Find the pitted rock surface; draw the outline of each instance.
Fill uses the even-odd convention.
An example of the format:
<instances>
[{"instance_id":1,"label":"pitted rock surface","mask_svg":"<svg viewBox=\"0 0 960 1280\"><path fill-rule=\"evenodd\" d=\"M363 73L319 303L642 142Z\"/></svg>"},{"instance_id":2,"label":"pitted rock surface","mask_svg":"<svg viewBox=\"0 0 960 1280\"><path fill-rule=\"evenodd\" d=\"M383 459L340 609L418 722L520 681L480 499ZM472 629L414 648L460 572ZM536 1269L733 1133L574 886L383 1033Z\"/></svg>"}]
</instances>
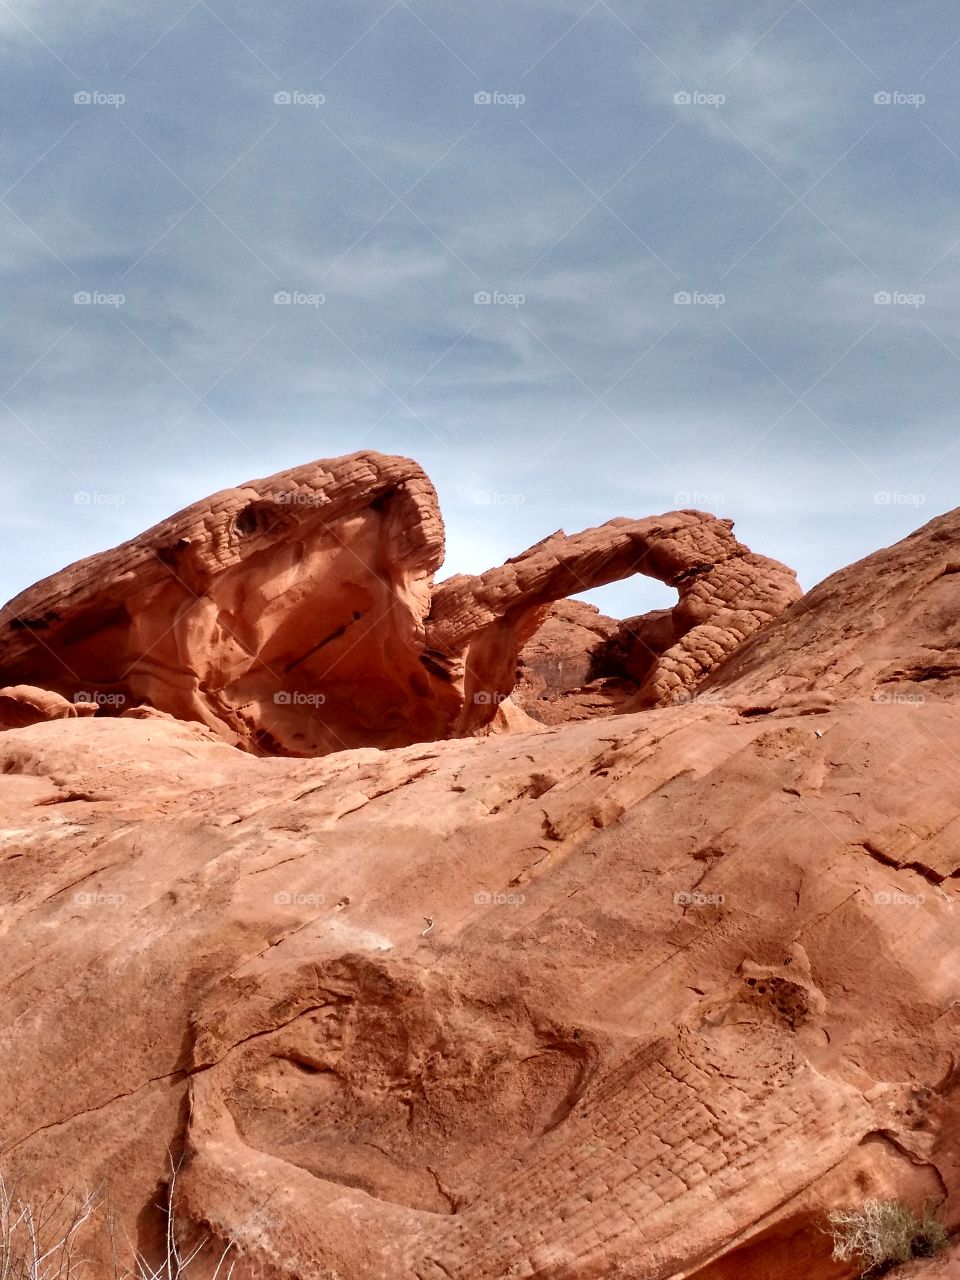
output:
<instances>
[{"instance_id":1,"label":"pitted rock surface","mask_svg":"<svg viewBox=\"0 0 960 1280\"><path fill-rule=\"evenodd\" d=\"M432 579L443 558L443 526L435 492L422 470L408 459L365 453L299 467L213 495L115 549L82 560L24 592L0 610L0 679L10 685L34 685L110 716L146 707L209 726L228 742L261 755L315 756L359 746L386 748L474 733L490 723L515 684L519 650L540 624L550 603L574 592L642 572L675 585L681 599L671 615L671 637L631 706L661 705L692 687L723 657L800 595L792 570L752 553L731 535L731 522L695 511L635 521L620 519L573 536L556 534L503 566L473 578L459 575L435 588Z\"/></svg>"},{"instance_id":2,"label":"pitted rock surface","mask_svg":"<svg viewBox=\"0 0 960 1280\"><path fill-rule=\"evenodd\" d=\"M951 592L960 575L942 572L952 517L884 561L898 613L841 616L823 602L817 636L844 638L840 664L864 682L783 687L797 648L741 672L751 688L739 696L669 697L667 706L533 730L509 700L495 704L487 736L337 751L318 760L239 752L211 712L209 724L143 702L116 716L10 685L9 707L40 719L0 733L0 1173L35 1205L72 1189L103 1186L113 1218L152 1266L162 1265L171 1196L182 1251L206 1242L204 1280L229 1244L235 1280L853 1280L858 1267L831 1261L825 1215L869 1198L932 1202L955 1233L960 1223L959 711L949 677L937 682L940 697L881 700L863 695L882 661L903 670L928 649L949 665ZM572 567L602 576L640 562L673 565L662 544L733 536L694 512L618 524L531 550L520 569L440 588L434 613L427 588L436 534L402 538L407 628L448 676L447 731L465 731L470 652L492 673ZM736 549L685 581L706 609L752 570ZM355 547L393 547L397 493L348 517L365 533ZM898 1280L954 1280L956 1252L898 1273ZM108 1236L83 1241L95 1280L113 1275ZM650 663L669 692L698 627L683 632L670 663ZM854 604L876 592L871 565L844 579ZM662 617L636 631L666 660ZM289 541L258 543L252 563L272 560ZM813 635L809 669L825 669Z\"/></svg>"}]
</instances>

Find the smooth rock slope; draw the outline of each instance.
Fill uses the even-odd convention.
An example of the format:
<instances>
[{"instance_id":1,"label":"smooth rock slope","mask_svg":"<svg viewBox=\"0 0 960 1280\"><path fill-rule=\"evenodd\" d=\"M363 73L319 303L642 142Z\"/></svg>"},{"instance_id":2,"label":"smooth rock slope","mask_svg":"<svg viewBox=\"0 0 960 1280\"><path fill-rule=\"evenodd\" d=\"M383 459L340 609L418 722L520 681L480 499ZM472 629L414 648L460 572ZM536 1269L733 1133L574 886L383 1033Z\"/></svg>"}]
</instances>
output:
<instances>
[{"instance_id":1,"label":"smooth rock slope","mask_svg":"<svg viewBox=\"0 0 960 1280\"><path fill-rule=\"evenodd\" d=\"M257 756L228 746L219 730L143 707L137 717L71 716L0 733L0 1171L33 1203L56 1191L102 1185L116 1217L147 1256L161 1255L173 1159L177 1232L183 1246L206 1239L207 1276L223 1246L235 1241L236 1280L609 1280L846 1280L856 1268L831 1261L824 1215L874 1197L936 1202L951 1229L960 1225L960 713L949 678L933 681L938 697L876 699L887 680L829 678L838 667L875 671L948 649L960 596L960 575L942 571L952 515L884 555L892 599L886 630L860 605L877 591L871 562L843 571L844 594L816 592L717 668L714 691L700 700L515 733L337 752L315 760ZM473 620L441 626L476 639L496 666L495 607L478 591ZM102 1234L87 1244L96 1278L113 1275ZM915 1280L946 1280L956 1265L947 1258L918 1268ZM806 639L766 653L767 637L813 626ZM514 590L495 573L489 591L501 602Z\"/></svg>"}]
</instances>

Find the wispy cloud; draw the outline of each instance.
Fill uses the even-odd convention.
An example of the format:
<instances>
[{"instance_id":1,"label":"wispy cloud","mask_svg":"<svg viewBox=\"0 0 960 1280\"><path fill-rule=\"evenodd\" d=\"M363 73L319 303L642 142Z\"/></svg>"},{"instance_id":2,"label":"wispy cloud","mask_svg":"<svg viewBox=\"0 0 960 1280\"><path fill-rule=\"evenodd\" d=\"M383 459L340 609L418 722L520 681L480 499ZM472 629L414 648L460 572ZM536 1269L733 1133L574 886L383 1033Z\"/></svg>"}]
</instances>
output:
<instances>
[{"instance_id":1,"label":"wispy cloud","mask_svg":"<svg viewBox=\"0 0 960 1280\"><path fill-rule=\"evenodd\" d=\"M960 345L954 193L960 161L957 17L945 0L926 6L923 23L858 1L836 13L814 4L754 0L732 13L700 0L641 14L621 0L451 6L435 0L235 3L0 3L0 96L9 125L0 144L0 269L7 321L0 373L5 541L2 598L73 557L135 533L171 509L219 487L316 457L368 446L415 455L437 479L450 532L449 570L482 568L551 531L687 504L723 510L748 542L797 566L805 584L954 504ZM659 588L628 584L605 595L626 611L659 600ZM76 491L105 494L101 503L76 503Z\"/></svg>"}]
</instances>

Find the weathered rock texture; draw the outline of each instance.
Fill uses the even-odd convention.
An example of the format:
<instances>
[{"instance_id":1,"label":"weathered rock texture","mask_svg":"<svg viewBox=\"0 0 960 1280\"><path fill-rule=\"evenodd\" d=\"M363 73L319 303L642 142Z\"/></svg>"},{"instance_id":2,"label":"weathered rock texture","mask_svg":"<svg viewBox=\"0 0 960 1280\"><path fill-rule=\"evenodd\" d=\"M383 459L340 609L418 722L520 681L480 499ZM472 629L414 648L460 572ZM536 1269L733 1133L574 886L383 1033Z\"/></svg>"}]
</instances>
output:
<instances>
[{"instance_id":1,"label":"weathered rock texture","mask_svg":"<svg viewBox=\"0 0 960 1280\"><path fill-rule=\"evenodd\" d=\"M21 727L50 720L73 718L83 715L96 714L97 704L83 701L74 703L49 690L23 685L0 688L0 729Z\"/></svg>"},{"instance_id":2,"label":"weathered rock texture","mask_svg":"<svg viewBox=\"0 0 960 1280\"><path fill-rule=\"evenodd\" d=\"M954 511L937 518L902 541L830 576L784 613L770 631L747 644L701 687L734 698L751 698L761 692L766 699L813 690L839 697L866 696L907 702L931 698L956 698L960 687L960 513Z\"/></svg>"},{"instance_id":3,"label":"weathered rock texture","mask_svg":"<svg viewBox=\"0 0 960 1280\"><path fill-rule=\"evenodd\" d=\"M640 520L616 519L576 535L554 534L508 562L475 578L457 574L435 590L427 626L427 645L465 695L454 733L466 734L483 722L483 705L508 695L516 682L517 655L545 619L552 602L641 572L676 588L680 599L670 615L669 642L656 654L631 704L631 709L668 704L696 686L711 668L801 595L794 572L777 562L751 552L732 535L732 522L695 511L682 511Z\"/></svg>"},{"instance_id":4,"label":"weathered rock texture","mask_svg":"<svg viewBox=\"0 0 960 1280\"><path fill-rule=\"evenodd\" d=\"M101 715L143 704L213 727L226 740L256 751L310 756L354 745L390 746L442 733L451 713L419 661L433 574L443 557L443 531L434 489L422 471L409 460L370 453L302 466L222 493L188 508L114 550L82 560L23 593L0 611L0 673L7 682L39 685L99 706Z\"/></svg>"},{"instance_id":5,"label":"weathered rock texture","mask_svg":"<svg viewBox=\"0 0 960 1280\"><path fill-rule=\"evenodd\" d=\"M890 629L859 608L875 592L872 563L846 571L849 612L828 601L807 650L717 673L721 693L678 705L508 735L339 752L324 759L261 758L234 750L211 728L144 706L135 717L70 717L0 734L0 1171L31 1201L63 1188L105 1186L116 1218L151 1259L162 1250L170 1159L180 1166L173 1205L183 1247L206 1238L209 1259L234 1240L239 1280L851 1280L857 1269L830 1262L825 1213L872 1197L938 1201L949 1226L960 1226L960 823L956 795L960 710L944 677L936 699L875 701L871 680L785 681L791 662L830 674L830 648L868 671L947 651L960 601L960 573L943 573L944 536L960 529L957 512L885 559ZM542 563L525 585L497 569L483 588L451 589L426 630L445 663L465 637L495 673L504 651L496 628L549 593ZM96 1279L112 1274L100 1236L88 1242ZM681 512L666 525L706 533L706 518ZM947 1280L954 1260L919 1269L914 1280ZM797 610L783 628L809 625Z\"/></svg>"},{"instance_id":6,"label":"weathered rock texture","mask_svg":"<svg viewBox=\"0 0 960 1280\"><path fill-rule=\"evenodd\" d=\"M177 1200L181 1231L242 1240L246 1258L238 1276L403 1280L527 1277L755 1280L852 1276L828 1261L822 1214L868 1196L947 1197L950 1221L960 1217L960 1095L954 1070L960 1021L957 951L957 844L949 838L956 766L940 743L960 744L960 709L948 702L912 707L845 702L817 715L740 716L733 708L686 706L504 738L337 754L322 761L260 760L232 750L205 729L164 719L72 720L11 731L0 738L3 996L0 1038L0 1164L26 1193L62 1186L108 1184L116 1212L148 1251L157 1246L167 1151L185 1155Z\"/></svg>"},{"instance_id":7,"label":"weathered rock texture","mask_svg":"<svg viewBox=\"0 0 960 1280\"><path fill-rule=\"evenodd\" d=\"M620 519L577 535L555 534L505 565L476 577L456 576L434 589L433 576L443 557L443 525L433 487L419 467L408 459L365 453L301 467L212 496L117 548L79 562L21 594L0 611L0 678L10 685L31 684L115 715L143 705L209 726L227 741L256 753L313 756L351 747L388 747L474 733L489 723L516 681L517 655L557 598L639 572L675 585L680 597L658 651L638 687L635 706L659 705L696 684L712 666L799 596L793 572L737 543L729 522L693 510L635 521Z\"/></svg>"},{"instance_id":8,"label":"weathered rock texture","mask_svg":"<svg viewBox=\"0 0 960 1280\"><path fill-rule=\"evenodd\" d=\"M518 655L517 679L509 700L534 718L545 724L556 724L614 714L636 693L637 685L619 668L615 674L598 661L598 657L618 631L619 622L601 614L596 607L576 599L568 599L552 605L540 626Z\"/></svg>"},{"instance_id":9,"label":"weathered rock texture","mask_svg":"<svg viewBox=\"0 0 960 1280\"><path fill-rule=\"evenodd\" d=\"M509 700L543 723L556 724L617 714L637 707L639 692L659 666L664 655L674 644L677 632L673 609L661 609L618 621L600 614L598 608L572 598L551 606L542 624L519 653L516 683ZM702 683L694 676L689 682L677 687L660 703L688 702Z\"/></svg>"}]
</instances>

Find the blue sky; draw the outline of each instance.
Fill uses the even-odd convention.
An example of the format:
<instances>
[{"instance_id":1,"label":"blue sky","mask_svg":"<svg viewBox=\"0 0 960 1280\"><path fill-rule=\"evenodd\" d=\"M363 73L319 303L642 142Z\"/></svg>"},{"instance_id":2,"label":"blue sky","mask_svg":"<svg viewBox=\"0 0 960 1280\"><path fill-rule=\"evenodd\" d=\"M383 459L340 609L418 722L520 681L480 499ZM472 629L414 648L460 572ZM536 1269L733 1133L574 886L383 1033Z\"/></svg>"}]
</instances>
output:
<instances>
[{"instance_id":1,"label":"blue sky","mask_svg":"<svg viewBox=\"0 0 960 1280\"><path fill-rule=\"evenodd\" d=\"M416 457L438 485L448 530L447 572L484 570L551 532L694 505L732 517L745 542L796 567L804 587L957 504L960 371L960 75L960 11L938 0L922 7L752 0L736 5L575 0L325 0L223 1L5 0L0 3L0 229L5 331L0 360L2 600L72 560L117 543L210 491L317 458L369 447ZM624 615L669 602L665 587L636 580L591 597Z\"/></svg>"}]
</instances>

